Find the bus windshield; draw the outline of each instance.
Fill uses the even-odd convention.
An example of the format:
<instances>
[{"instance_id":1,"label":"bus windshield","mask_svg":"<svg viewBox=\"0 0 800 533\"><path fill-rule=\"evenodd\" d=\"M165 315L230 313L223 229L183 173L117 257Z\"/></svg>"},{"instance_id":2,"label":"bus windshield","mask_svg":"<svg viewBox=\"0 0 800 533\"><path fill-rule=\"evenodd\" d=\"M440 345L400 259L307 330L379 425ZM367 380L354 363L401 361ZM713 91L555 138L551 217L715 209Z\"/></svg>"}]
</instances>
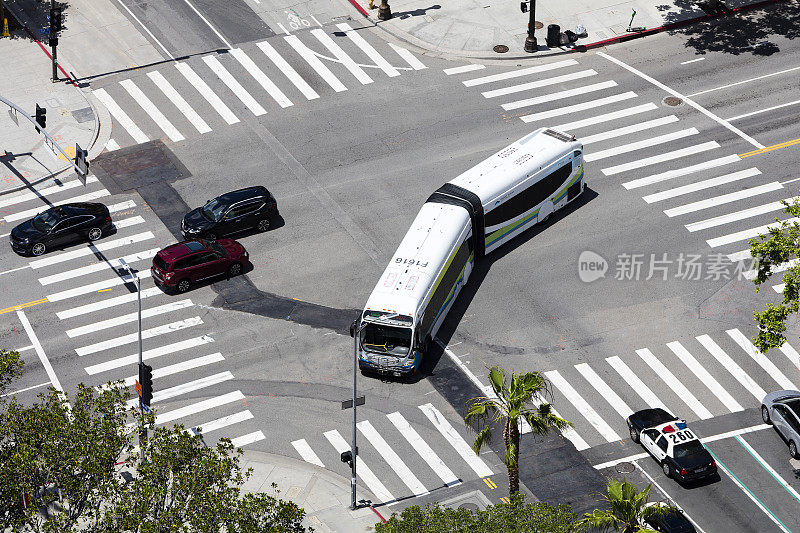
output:
<instances>
[{"instance_id":1,"label":"bus windshield","mask_svg":"<svg viewBox=\"0 0 800 533\"><path fill-rule=\"evenodd\" d=\"M403 357L408 354L411 346L412 334L412 328L397 327L380 324L373 324L367 322L361 330L361 343L362 349L372 352L386 354Z\"/></svg>"}]
</instances>

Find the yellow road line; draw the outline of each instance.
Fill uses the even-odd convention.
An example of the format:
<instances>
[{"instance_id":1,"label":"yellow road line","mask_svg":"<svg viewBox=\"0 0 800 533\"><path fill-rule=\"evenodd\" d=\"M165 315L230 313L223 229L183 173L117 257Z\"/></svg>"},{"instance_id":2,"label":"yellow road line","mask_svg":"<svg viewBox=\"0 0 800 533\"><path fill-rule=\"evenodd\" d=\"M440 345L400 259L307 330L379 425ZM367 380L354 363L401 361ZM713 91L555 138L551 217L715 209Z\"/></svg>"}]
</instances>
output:
<instances>
[{"instance_id":1,"label":"yellow road line","mask_svg":"<svg viewBox=\"0 0 800 533\"><path fill-rule=\"evenodd\" d=\"M108 289L101 289L96 292L106 292L112 290L111 288L106 288Z\"/></svg>"},{"instance_id":2,"label":"yellow road line","mask_svg":"<svg viewBox=\"0 0 800 533\"><path fill-rule=\"evenodd\" d=\"M21 304L11 307L0 310L0 314L4 314L10 312L11 312L29 307L50 301L46 298L44 298L39 300Z\"/></svg>"},{"instance_id":3,"label":"yellow road line","mask_svg":"<svg viewBox=\"0 0 800 533\"><path fill-rule=\"evenodd\" d=\"M774 150L798 144L800 144L800 138L797 139L774 145L757 150L740 154L739 155L740 158L750 157L751 156L760 154Z\"/></svg>"},{"instance_id":4,"label":"yellow road line","mask_svg":"<svg viewBox=\"0 0 800 533\"><path fill-rule=\"evenodd\" d=\"M497 486L491 479L487 477L488 478L483 478L483 480L487 485L489 488L493 490L497 488Z\"/></svg>"}]
</instances>

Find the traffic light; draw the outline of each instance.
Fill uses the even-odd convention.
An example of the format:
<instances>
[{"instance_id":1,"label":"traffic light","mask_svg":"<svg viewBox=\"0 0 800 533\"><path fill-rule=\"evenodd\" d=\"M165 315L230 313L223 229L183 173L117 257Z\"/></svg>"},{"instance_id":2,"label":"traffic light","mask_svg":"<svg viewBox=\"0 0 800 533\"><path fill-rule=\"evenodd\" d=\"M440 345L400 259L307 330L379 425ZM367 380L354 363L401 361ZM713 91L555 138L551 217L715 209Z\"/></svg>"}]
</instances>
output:
<instances>
[{"instance_id":1,"label":"traffic light","mask_svg":"<svg viewBox=\"0 0 800 533\"><path fill-rule=\"evenodd\" d=\"M46 125L46 108L42 108L36 103L35 120L38 125L36 128L37 132L41 129L45 129Z\"/></svg>"},{"instance_id":2,"label":"traffic light","mask_svg":"<svg viewBox=\"0 0 800 533\"><path fill-rule=\"evenodd\" d=\"M87 159L88 155L88 151L81 148L76 142L76 153L74 161L76 166L77 166L81 175L86 176L88 172L89 163Z\"/></svg>"},{"instance_id":3,"label":"traffic light","mask_svg":"<svg viewBox=\"0 0 800 533\"><path fill-rule=\"evenodd\" d=\"M149 406L153 396L152 379L152 367L143 363L139 363L139 379L141 386L141 403L146 406Z\"/></svg>"},{"instance_id":4,"label":"traffic light","mask_svg":"<svg viewBox=\"0 0 800 533\"><path fill-rule=\"evenodd\" d=\"M347 451L342 452L340 457L341 461L341 462L346 463L352 468L352 463L353 455L351 450L347 450ZM356 455L358 455L358 449L356 446Z\"/></svg>"},{"instance_id":5,"label":"traffic light","mask_svg":"<svg viewBox=\"0 0 800 533\"><path fill-rule=\"evenodd\" d=\"M56 34L62 30L62 7L57 5L56 5L50 9L50 17L51 35Z\"/></svg>"}]
</instances>

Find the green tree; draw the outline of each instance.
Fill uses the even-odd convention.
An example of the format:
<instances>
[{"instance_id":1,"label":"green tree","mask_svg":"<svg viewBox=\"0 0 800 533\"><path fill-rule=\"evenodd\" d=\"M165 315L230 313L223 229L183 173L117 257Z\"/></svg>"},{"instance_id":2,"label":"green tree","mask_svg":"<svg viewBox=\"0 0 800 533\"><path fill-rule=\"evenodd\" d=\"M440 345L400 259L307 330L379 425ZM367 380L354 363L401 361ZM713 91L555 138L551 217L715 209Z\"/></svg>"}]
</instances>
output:
<instances>
[{"instance_id":1,"label":"green tree","mask_svg":"<svg viewBox=\"0 0 800 533\"><path fill-rule=\"evenodd\" d=\"M650 485L639 491L635 484L610 478L607 482L606 493L603 497L608 503L610 508L605 510L596 509L591 513L585 513L584 518L577 522L577 526L581 528L593 528L607 531L611 530L629 533L658 532L647 527L644 521L663 515L668 508L660 505L647 505L651 489Z\"/></svg>"},{"instance_id":2,"label":"green tree","mask_svg":"<svg viewBox=\"0 0 800 533\"><path fill-rule=\"evenodd\" d=\"M18 378L22 373L23 367L23 363L18 352L0 349L0 395L4 394L8 384Z\"/></svg>"},{"instance_id":3,"label":"green tree","mask_svg":"<svg viewBox=\"0 0 800 533\"><path fill-rule=\"evenodd\" d=\"M534 435L545 435L553 428L562 429L571 425L569 422L554 415L549 403L541 401L542 395L549 393L548 381L539 372L513 373L508 380L505 371L496 366L490 369L489 376L490 385L494 393L493 397L483 396L470 400L464 422L477 433L472 447L477 455L483 445L491 441L493 425L497 423L503 423L503 437L506 451L504 462L507 467L510 494L519 493L519 471L518 466L520 433L519 426L522 420L526 421L530 426Z\"/></svg>"}]
</instances>

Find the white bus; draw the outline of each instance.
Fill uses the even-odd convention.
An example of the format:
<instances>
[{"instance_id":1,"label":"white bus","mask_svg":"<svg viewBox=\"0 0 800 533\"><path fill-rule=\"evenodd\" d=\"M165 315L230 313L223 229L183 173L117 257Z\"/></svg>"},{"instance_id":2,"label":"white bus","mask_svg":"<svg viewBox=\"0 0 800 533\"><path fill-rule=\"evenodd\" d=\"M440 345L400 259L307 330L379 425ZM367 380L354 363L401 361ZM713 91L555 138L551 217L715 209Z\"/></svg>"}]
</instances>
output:
<instances>
[{"instance_id":1,"label":"white bus","mask_svg":"<svg viewBox=\"0 0 800 533\"><path fill-rule=\"evenodd\" d=\"M403 239L368 300L360 319L352 323L351 334L359 333L359 368L399 376L415 373L452 304L471 273L474 262L574 200L584 190L583 146L574 136L542 127L510 145L441 187L428 198Z\"/></svg>"}]
</instances>

